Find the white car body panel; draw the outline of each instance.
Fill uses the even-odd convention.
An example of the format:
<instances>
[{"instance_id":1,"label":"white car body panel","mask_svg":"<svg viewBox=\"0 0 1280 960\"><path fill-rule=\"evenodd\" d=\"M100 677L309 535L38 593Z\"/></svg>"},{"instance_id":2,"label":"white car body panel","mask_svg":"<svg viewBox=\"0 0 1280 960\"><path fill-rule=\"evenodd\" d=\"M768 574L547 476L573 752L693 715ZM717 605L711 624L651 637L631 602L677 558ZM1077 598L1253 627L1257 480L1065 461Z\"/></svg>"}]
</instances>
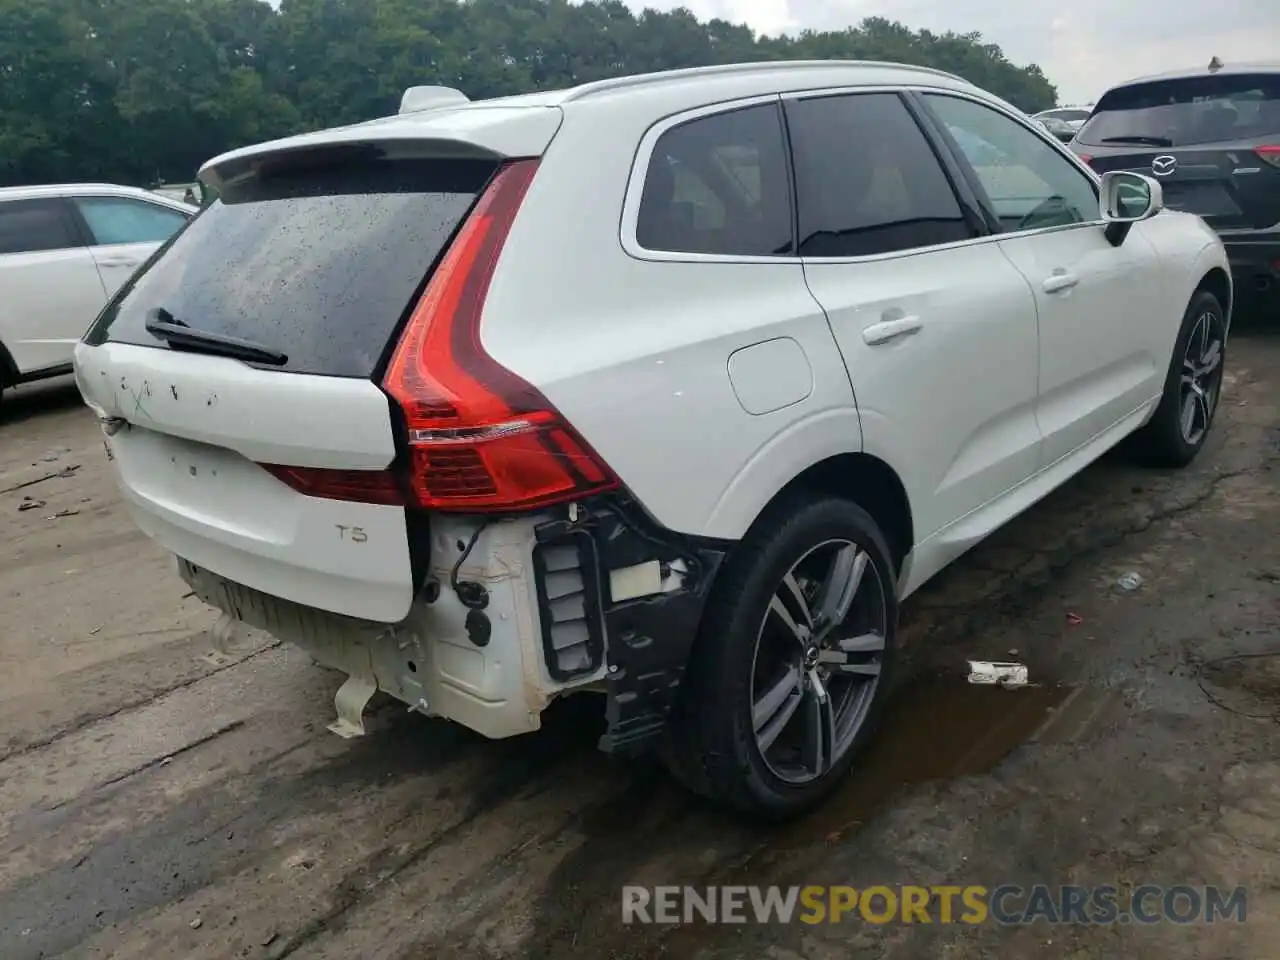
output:
<instances>
[{"instance_id":1,"label":"white car body panel","mask_svg":"<svg viewBox=\"0 0 1280 960\"><path fill-rule=\"evenodd\" d=\"M1211 269L1229 275L1223 246L1205 225L1168 213L1134 225L1122 245L1109 243L1101 223L1000 235L889 256L839 260L651 254L635 243L636 208L653 131L676 116L780 99L782 91L867 87L964 91L1009 113L1012 109L954 77L897 66L798 63L678 72L660 80L632 78L480 104L443 107L233 151L204 165L206 182L231 183L277 152L374 140L398 157L542 157L490 280L478 334L485 353L541 392L619 477L626 491L666 535L734 548L781 490L809 468L835 457L870 456L901 478L913 526L897 587L904 598L983 537L1040 499L1146 421L1156 404L1186 303ZM256 465L262 463L353 470L381 470L397 459L389 397L369 379L284 373L221 358L109 342L75 351L80 388L101 416L128 421L110 439L124 493L143 529L182 558L193 589L225 610L251 595L239 617L287 636L354 678L340 712L351 727L352 704L376 688L495 737L532 730L550 697L603 676L559 682L543 666L533 570L535 517L483 527L474 515L430 514L430 570L440 588L439 602L416 595L406 509L304 497ZM476 644L449 578L474 533L461 573L491 591L492 641ZM1074 286L1050 293L1042 286L1058 270L1076 274ZM1036 135L1093 178L1043 130ZM367 536L357 545L339 535L354 526ZM906 333L883 338L884 323Z\"/></svg>"},{"instance_id":2,"label":"white car body panel","mask_svg":"<svg viewBox=\"0 0 1280 960\"><path fill-rule=\"evenodd\" d=\"M1040 434L1036 424L1037 332L1034 302L1022 275L1003 257L996 243L977 243L858 262L806 261L805 272L815 297L825 308L854 386L866 452L891 465L910 462L913 468L900 474L912 505L915 534L922 539L1030 476L1040 463ZM868 343L882 325L910 321L913 331L894 339Z\"/></svg>"},{"instance_id":3,"label":"white car body panel","mask_svg":"<svg viewBox=\"0 0 1280 960\"><path fill-rule=\"evenodd\" d=\"M121 489L140 527L172 552L222 576L294 602L373 621L397 622L408 613L413 594L404 508L314 498L298 494L257 464L265 463L361 470L383 469L396 457L385 396L371 382L344 378L288 375L258 370L235 360L115 343L92 346L82 343L76 347L76 378L83 396L101 417L123 419L128 425L108 438Z\"/></svg>"},{"instance_id":4,"label":"white car body panel","mask_svg":"<svg viewBox=\"0 0 1280 960\"><path fill-rule=\"evenodd\" d=\"M91 250L87 246L67 249L0 255L0 337L21 375L66 365L77 342L106 302L107 295Z\"/></svg>"},{"instance_id":5,"label":"white car body panel","mask_svg":"<svg viewBox=\"0 0 1280 960\"><path fill-rule=\"evenodd\" d=\"M113 294L160 245L160 242L101 245L78 245L56 250L0 254L0 344L8 351L20 376L33 377L44 371L67 372L75 346ZM192 216L198 208L145 190L108 184L69 184L0 189L0 206L9 201L55 199L71 202L76 198L104 197L137 201Z\"/></svg>"},{"instance_id":6,"label":"white car body panel","mask_svg":"<svg viewBox=\"0 0 1280 960\"><path fill-rule=\"evenodd\" d=\"M1044 439L1040 466L1046 466L1074 451L1125 414L1160 392L1169 360L1167 349L1156 355L1169 320L1159 312L1159 260L1140 229L1132 229L1124 244L1112 247L1097 224L1002 239L998 246L1026 278L1035 296L1039 330L1039 399L1036 416ZM1052 293L1045 290L1062 276L1077 283Z\"/></svg>"}]
</instances>

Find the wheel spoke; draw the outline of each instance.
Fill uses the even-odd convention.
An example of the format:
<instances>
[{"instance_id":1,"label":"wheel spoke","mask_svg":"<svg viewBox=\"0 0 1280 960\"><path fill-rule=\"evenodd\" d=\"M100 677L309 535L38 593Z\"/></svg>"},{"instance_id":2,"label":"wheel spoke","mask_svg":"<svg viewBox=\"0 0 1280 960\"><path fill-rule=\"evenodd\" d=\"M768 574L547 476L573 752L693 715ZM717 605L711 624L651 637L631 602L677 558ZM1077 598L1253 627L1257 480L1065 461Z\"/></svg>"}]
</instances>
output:
<instances>
[{"instance_id":1,"label":"wheel spoke","mask_svg":"<svg viewBox=\"0 0 1280 960\"><path fill-rule=\"evenodd\" d=\"M879 664L855 663L851 662L851 654L869 654L881 652L885 649L885 639L882 634L871 632L838 640L834 648L826 649L819 652L818 661L848 673L857 673L869 676L879 675Z\"/></svg>"},{"instance_id":2,"label":"wheel spoke","mask_svg":"<svg viewBox=\"0 0 1280 960\"><path fill-rule=\"evenodd\" d=\"M1181 426L1183 437L1189 441L1193 435L1194 422L1196 414L1196 395L1194 389L1186 395L1184 401L1181 416Z\"/></svg>"},{"instance_id":3,"label":"wheel spoke","mask_svg":"<svg viewBox=\"0 0 1280 960\"><path fill-rule=\"evenodd\" d=\"M816 669L807 672L809 692L805 699L806 714L802 756L806 766L816 776L826 773L834 761L833 751L835 744L835 716L832 701Z\"/></svg>"},{"instance_id":4,"label":"wheel spoke","mask_svg":"<svg viewBox=\"0 0 1280 960\"><path fill-rule=\"evenodd\" d=\"M868 653L884 651L885 646L885 637L881 634L872 632L842 639L837 642L839 649L845 653Z\"/></svg>"},{"instance_id":5,"label":"wheel spoke","mask_svg":"<svg viewBox=\"0 0 1280 960\"><path fill-rule=\"evenodd\" d=\"M1197 356L1203 357L1207 351L1208 347L1208 341L1210 330L1210 319L1209 314L1203 314L1199 319L1192 339L1195 339L1198 334L1198 341Z\"/></svg>"},{"instance_id":6,"label":"wheel spoke","mask_svg":"<svg viewBox=\"0 0 1280 960\"><path fill-rule=\"evenodd\" d=\"M856 596L869 561L869 555L852 544L847 544L841 548L833 559L827 576L820 591L815 620L819 627L817 637L819 641L829 632L840 625L846 618Z\"/></svg>"},{"instance_id":7,"label":"wheel spoke","mask_svg":"<svg viewBox=\"0 0 1280 960\"><path fill-rule=\"evenodd\" d=\"M807 640L808 634L807 628L803 629L799 626L779 595L775 593L770 602L769 610L778 617L797 641L803 643Z\"/></svg>"},{"instance_id":8,"label":"wheel spoke","mask_svg":"<svg viewBox=\"0 0 1280 960\"><path fill-rule=\"evenodd\" d=\"M1196 392L1196 402L1201 422L1202 429L1207 430L1209 425L1211 414L1211 402L1209 396L1203 391Z\"/></svg>"},{"instance_id":9,"label":"wheel spoke","mask_svg":"<svg viewBox=\"0 0 1280 960\"><path fill-rule=\"evenodd\" d=\"M792 598L798 610L804 626L812 630L814 618L801 588L792 571L783 578L783 587Z\"/></svg>"},{"instance_id":10,"label":"wheel spoke","mask_svg":"<svg viewBox=\"0 0 1280 960\"><path fill-rule=\"evenodd\" d=\"M799 665L789 665L783 675L763 694L753 704L753 724L760 750L768 750L795 713L803 698L803 675Z\"/></svg>"},{"instance_id":11,"label":"wheel spoke","mask_svg":"<svg viewBox=\"0 0 1280 960\"><path fill-rule=\"evenodd\" d=\"M1214 340L1209 346L1205 354L1200 359L1198 373L1202 376L1206 376L1210 374L1220 365L1222 358L1222 345L1220 340Z\"/></svg>"}]
</instances>

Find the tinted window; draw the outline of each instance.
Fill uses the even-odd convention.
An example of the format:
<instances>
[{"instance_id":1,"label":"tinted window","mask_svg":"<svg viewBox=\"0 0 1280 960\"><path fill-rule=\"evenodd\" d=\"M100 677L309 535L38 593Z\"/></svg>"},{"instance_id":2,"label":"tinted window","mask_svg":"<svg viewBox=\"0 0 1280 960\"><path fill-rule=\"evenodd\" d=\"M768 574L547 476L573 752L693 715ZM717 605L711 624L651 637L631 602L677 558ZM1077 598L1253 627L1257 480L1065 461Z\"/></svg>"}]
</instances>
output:
<instances>
[{"instance_id":1,"label":"tinted window","mask_svg":"<svg viewBox=\"0 0 1280 960\"><path fill-rule=\"evenodd\" d=\"M1092 117L1078 135L1078 141L1094 145L1136 143L1141 145L1172 147L1221 141L1247 140L1280 135L1280 73L1256 75L1203 76L1135 85L1111 90L1098 104Z\"/></svg>"},{"instance_id":2,"label":"tinted window","mask_svg":"<svg viewBox=\"0 0 1280 960\"><path fill-rule=\"evenodd\" d=\"M657 141L646 176L637 222L637 241L648 250L730 255L775 255L792 253L792 229L783 132L777 104L766 104L700 118L667 130Z\"/></svg>"},{"instance_id":3,"label":"tinted window","mask_svg":"<svg viewBox=\"0 0 1280 960\"><path fill-rule=\"evenodd\" d=\"M287 353L289 371L356 377L370 377L425 276L494 170L491 164L456 161L385 161L357 159L338 166L312 166L272 172L270 178L231 186L122 289L89 334L90 343L111 340L159 347L160 342L144 330L148 313L159 307L193 328L255 341Z\"/></svg>"},{"instance_id":4,"label":"tinted window","mask_svg":"<svg viewBox=\"0 0 1280 960\"><path fill-rule=\"evenodd\" d=\"M46 251L81 246L80 240L73 231L70 220L66 215L63 201L59 199L35 199L0 202L0 254Z\"/></svg>"},{"instance_id":5,"label":"tinted window","mask_svg":"<svg viewBox=\"0 0 1280 960\"><path fill-rule=\"evenodd\" d=\"M839 257L877 254L958 241L975 236L930 145L900 99L895 94L862 94L800 100L787 104L787 117L793 143L801 256Z\"/></svg>"},{"instance_id":6,"label":"tinted window","mask_svg":"<svg viewBox=\"0 0 1280 960\"><path fill-rule=\"evenodd\" d=\"M82 197L74 200L89 227L95 243L101 245L151 242L162 243L186 223L187 217L180 212L155 204L125 198L107 197Z\"/></svg>"},{"instance_id":7,"label":"tinted window","mask_svg":"<svg viewBox=\"0 0 1280 960\"><path fill-rule=\"evenodd\" d=\"M1096 192L1090 178L1037 134L1001 112L973 101L944 95L926 94L925 99L950 133L967 160L1006 230L1024 230L1096 221L1100 217Z\"/></svg>"}]
</instances>

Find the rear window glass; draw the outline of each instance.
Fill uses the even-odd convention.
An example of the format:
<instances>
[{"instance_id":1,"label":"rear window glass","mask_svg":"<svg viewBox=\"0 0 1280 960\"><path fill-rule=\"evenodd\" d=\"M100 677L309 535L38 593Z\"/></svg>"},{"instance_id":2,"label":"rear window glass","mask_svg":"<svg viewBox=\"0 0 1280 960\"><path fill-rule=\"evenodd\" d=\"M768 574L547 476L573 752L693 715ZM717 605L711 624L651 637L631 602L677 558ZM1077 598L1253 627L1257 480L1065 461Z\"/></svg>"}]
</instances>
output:
<instances>
[{"instance_id":1,"label":"rear window glass","mask_svg":"<svg viewBox=\"0 0 1280 960\"><path fill-rule=\"evenodd\" d=\"M1077 135L1077 141L1094 145L1134 143L1159 147L1172 147L1280 136L1280 73L1195 77L1133 85L1112 90L1098 104L1092 116Z\"/></svg>"},{"instance_id":2,"label":"rear window glass","mask_svg":"<svg viewBox=\"0 0 1280 960\"><path fill-rule=\"evenodd\" d=\"M336 165L316 163L228 187L122 290L99 319L88 340L164 346L144 328L149 315L158 308L195 330L249 340L285 353L289 361L281 369L293 372L364 378L373 374L423 280L493 172L493 165L468 161L349 161Z\"/></svg>"}]
</instances>

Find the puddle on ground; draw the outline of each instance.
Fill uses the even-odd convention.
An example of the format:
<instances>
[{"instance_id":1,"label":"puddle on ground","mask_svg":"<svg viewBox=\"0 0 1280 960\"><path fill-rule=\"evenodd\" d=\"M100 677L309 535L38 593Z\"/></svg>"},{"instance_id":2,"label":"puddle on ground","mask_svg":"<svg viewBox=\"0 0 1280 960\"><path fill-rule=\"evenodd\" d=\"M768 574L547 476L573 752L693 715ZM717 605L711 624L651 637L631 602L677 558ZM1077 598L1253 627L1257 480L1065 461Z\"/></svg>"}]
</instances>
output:
<instances>
[{"instance_id":1,"label":"puddle on ground","mask_svg":"<svg viewBox=\"0 0 1280 960\"><path fill-rule=\"evenodd\" d=\"M875 738L858 761L846 784L809 816L800 821L756 833L757 849L699 881L703 884L762 883L775 863L798 851L808 860L807 848L848 839L868 819L887 805L901 790L923 783L988 772L1019 746L1030 742L1063 743L1076 741L1092 730L1119 693L1094 688L1059 685L1034 685L1013 689L969 684L963 676L951 675L916 680L901 690L890 704ZM697 922L664 930L642 955L645 959L696 956L704 948L723 947L724 928Z\"/></svg>"},{"instance_id":2,"label":"puddle on ground","mask_svg":"<svg viewBox=\"0 0 1280 960\"><path fill-rule=\"evenodd\" d=\"M1082 688L1051 685L1032 685L1013 689L971 684L953 675L916 681L905 688L890 703L877 734L856 765L847 783L809 817L783 829L774 842L784 847L832 840L861 823L900 789L925 782L983 773L993 768L1015 748L1031 740L1065 741L1078 737L1094 711L1096 697L1082 697Z\"/></svg>"}]
</instances>

